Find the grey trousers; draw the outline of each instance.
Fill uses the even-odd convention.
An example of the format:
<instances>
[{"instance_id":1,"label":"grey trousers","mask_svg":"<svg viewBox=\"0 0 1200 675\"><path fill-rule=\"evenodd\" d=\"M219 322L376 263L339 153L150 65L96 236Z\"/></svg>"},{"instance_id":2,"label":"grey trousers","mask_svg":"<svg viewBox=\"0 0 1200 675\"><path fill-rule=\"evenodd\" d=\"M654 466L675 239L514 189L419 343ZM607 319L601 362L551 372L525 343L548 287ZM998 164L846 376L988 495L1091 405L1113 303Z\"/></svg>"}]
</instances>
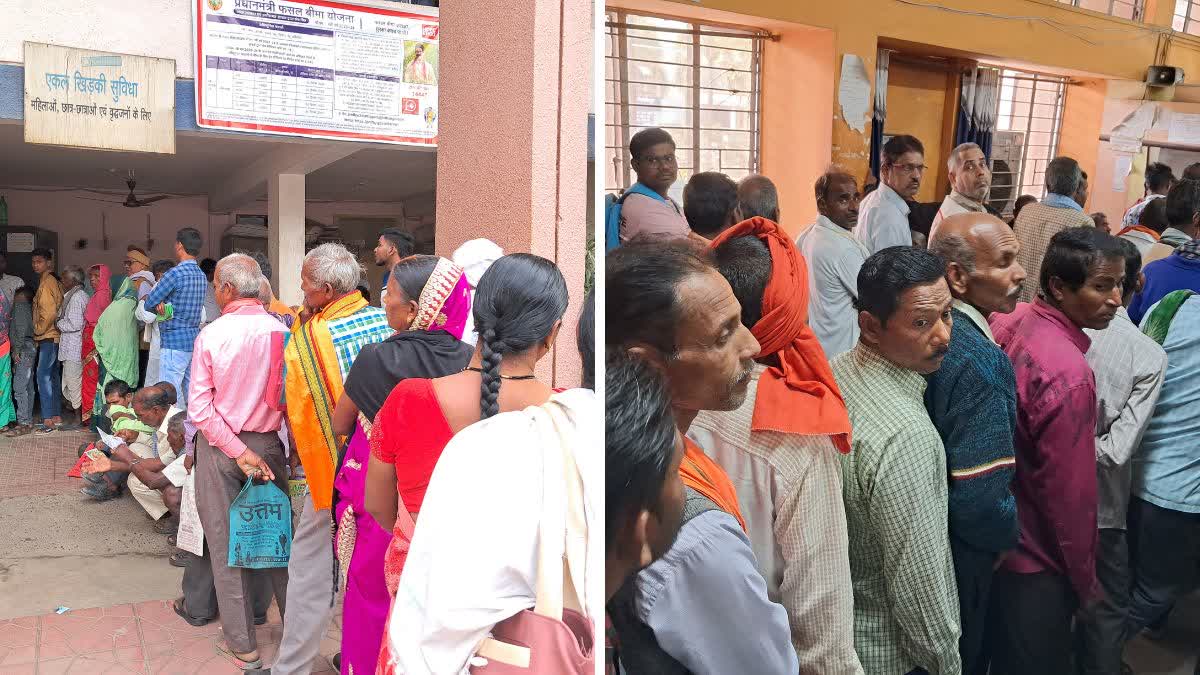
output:
<instances>
[{"instance_id":1,"label":"grey trousers","mask_svg":"<svg viewBox=\"0 0 1200 675\"><path fill-rule=\"evenodd\" d=\"M218 616L219 610L212 566L206 540L203 557L187 554L187 566L184 572L182 585L185 611L195 619L211 619ZM256 575L251 584L251 601L254 617L266 617L273 597L273 585L260 575Z\"/></svg>"},{"instance_id":2,"label":"grey trousers","mask_svg":"<svg viewBox=\"0 0 1200 675\"><path fill-rule=\"evenodd\" d=\"M18 423L24 425L32 425L35 395L33 371L36 359L36 351L32 350L20 355L20 362L12 365L13 389L13 394Z\"/></svg>"},{"instance_id":3,"label":"grey trousers","mask_svg":"<svg viewBox=\"0 0 1200 675\"><path fill-rule=\"evenodd\" d=\"M313 660L318 656L321 643L333 616L334 584L331 509L316 511L310 494L304 500L304 505L294 537L288 571L290 580L288 588L287 611L284 617L284 629L276 661L271 667L272 675L306 675L311 672Z\"/></svg>"},{"instance_id":4,"label":"grey trousers","mask_svg":"<svg viewBox=\"0 0 1200 675\"><path fill-rule=\"evenodd\" d=\"M197 435L195 466L197 510L202 524L211 559L211 565L223 632L229 647L236 653L248 653L257 650L256 636L253 627L253 590L257 582L271 585L282 614L285 609L288 575L286 568L256 570L228 567L229 508L248 479L235 461L210 444L202 433ZM241 432L238 438L267 462L275 476L275 484L287 493L287 464L279 437L274 433ZM189 612L199 611L189 607Z\"/></svg>"},{"instance_id":5,"label":"grey trousers","mask_svg":"<svg viewBox=\"0 0 1200 675\"><path fill-rule=\"evenodd\" d=\"M1131 580L1126 530L1101 528L1099 534L1096 562L1097 575L1105 596L1084 620L1076 622L1076 664L1080 675L1120 675L1124 640L1124 632L1128 614Z\"/></svg>"}]
</instances>

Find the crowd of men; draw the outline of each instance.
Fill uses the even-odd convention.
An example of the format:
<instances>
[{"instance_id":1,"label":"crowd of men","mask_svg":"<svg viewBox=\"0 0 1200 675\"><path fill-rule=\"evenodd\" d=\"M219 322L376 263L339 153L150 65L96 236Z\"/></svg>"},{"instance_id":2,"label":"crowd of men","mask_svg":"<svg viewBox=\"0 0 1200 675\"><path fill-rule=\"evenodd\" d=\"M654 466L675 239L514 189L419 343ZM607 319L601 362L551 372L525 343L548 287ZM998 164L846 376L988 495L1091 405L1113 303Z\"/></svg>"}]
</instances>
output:
<instances>
[{"instance_id":1,"label":"crowd of men","mask_svg":"<svg viewBox=\"0 0 1200 675\"><path fill-rule=\"evenodd\" d=\"M1147 629L1161 628L1177 599L1194 590L1200 568L1200 498L1197 494L1200 388L1200 164L1176 180L1162 164L1147 169L1147 196L1130 210L1116 234L1085 212L1088 179L1075 160L1058 156L1045 169L1045 199L1020 198L1010 224L989 203L989 160L975 143L960 144L947 159L951 191L935 210L913 203L927 169L922 143L911 136L896 136L883 145L878 185L864 198L855 177L834 167L816 181L817 222L791 223L769 178L699 173L687 180L682 207L668 195L678 175L674 141L664 129L646 129L633 136L629 149L640 187L619 201L620 245L606 257L606 384L608 665L616 672L1013 675L1130 672L1122 659L1124 644Z\"/></svg>"}]
</instances>

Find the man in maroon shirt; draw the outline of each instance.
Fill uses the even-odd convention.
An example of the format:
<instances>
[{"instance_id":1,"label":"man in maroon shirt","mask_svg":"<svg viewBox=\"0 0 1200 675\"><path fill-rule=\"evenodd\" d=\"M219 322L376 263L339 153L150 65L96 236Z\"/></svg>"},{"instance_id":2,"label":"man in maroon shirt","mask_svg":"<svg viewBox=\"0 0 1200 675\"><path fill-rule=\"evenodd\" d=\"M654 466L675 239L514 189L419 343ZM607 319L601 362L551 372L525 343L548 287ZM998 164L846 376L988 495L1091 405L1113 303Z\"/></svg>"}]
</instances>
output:
<instances>
[{"instance_id":1,"label":"man in maroon shirt","mask_svg":"<svg viewBox=\"0 0 1200 675\"><path fill-rule=\"evenodd\" d=\"M1093 605L1101 594L1094 569L1097 538L1097 486L1095 448L1097 397L1093 373L1084 356L1091 342L1082 329L1105 330L1121 306L1124 260L1119 240L1097 228L1083 227L1060 231L1051 241L1041 267L1039 296L1030 304L1021 304L1011 315L994 314L991 324L996 340L1013 363L1017 386L1016 474L1013 484L1021 533L1018 545L1001 564L991 589L988 635L993 675L1060 675L1070 671L1072 615Z\"/></svg>"}]
</instances>

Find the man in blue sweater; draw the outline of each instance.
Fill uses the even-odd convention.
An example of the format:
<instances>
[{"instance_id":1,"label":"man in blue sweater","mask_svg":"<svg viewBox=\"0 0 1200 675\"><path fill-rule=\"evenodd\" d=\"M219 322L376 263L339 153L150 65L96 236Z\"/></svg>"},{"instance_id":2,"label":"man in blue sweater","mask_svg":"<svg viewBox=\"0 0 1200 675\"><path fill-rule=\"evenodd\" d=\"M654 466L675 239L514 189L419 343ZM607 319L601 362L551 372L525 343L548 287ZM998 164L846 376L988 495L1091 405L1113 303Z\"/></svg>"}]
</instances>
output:
<instances>
[{"instance_id":1,"label":"man in blue sweater","mask_svg":"<svg viewBox=\"0 0 1200 675\"><path fill-rule=\"evenodd\" d=\"M1009 488L1014 472L1014 436L1016 421L1016 382L1010 360L995 343L986 318L993 312L1011 313L1015 308L1027 274L1017 260L1020 245L1011 228L990 214L973 212L954 215L943 220L929 243L929 250L947 262L946 278L953 297L951 345L940 369L927 377L926 408L946 447L949 473L949 531L959 596L962 631L960 646L964 675L987 672L988 658L983 647L988 610L987 602L993 571L1000 558L1017 543L1018 532L1015 499Z\"/></svg>"},{"instance_id":2,"label":"man in blue sweater","mask_svg":"<svg viewBox=\"0 0 1200 675\"><path fill-rule=\"evenodd\" d=\"M1145 278L1144 286L1128 306L1129 317L1135 324L1140 322L1153 306L1169 293L1178 290L1189 290L1200 293L1200 239L1194 239L1175 249L1173 253L1165 258L1149 263L1143 270Z\"/></svg>"}]
</instances>

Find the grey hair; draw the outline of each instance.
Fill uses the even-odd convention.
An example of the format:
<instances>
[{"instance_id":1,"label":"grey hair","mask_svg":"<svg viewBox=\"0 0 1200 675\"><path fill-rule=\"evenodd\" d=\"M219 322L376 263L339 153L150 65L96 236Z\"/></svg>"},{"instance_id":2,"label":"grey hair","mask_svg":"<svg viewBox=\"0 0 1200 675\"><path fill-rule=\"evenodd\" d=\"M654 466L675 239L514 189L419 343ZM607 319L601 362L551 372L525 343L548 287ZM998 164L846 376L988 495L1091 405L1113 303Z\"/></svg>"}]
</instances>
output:
<instances>
[{"instance_id":1,"label":"grey hair","mask_svg":"<svg viewBox=\"0 0 1200 675\"><path fill-rule=\"evenodd\" d=\"M214 280L220 285L229 284L239 298L257 298L260 292L259 281L262 275L258 263L250 256L238 253L234 253L224 257L218 263L214 275Z\"/></svg>"},{"instance_id":2,"label":"grey hair","mask_svg":"<svg viewBox=\"0 0 1200 675\"><path fill-rule=\"evenodd\" d=\"M318 246L308 253L304 260L302 270L307 272L309 279L318 284L329 284L335 294L346 294L355 290L363 272L362 267L354 255L341 244L331 242Z\"/></svg>"},{"instance_id":3,"label":"grey hair","mask_svg":"<svg viewBox=\"0 0 1200 675\"><path fill-rule=\"evenodd\" d=\"M1070 197L1076 193L1084 180L1084 175L1077 161L1068 157L1056 157L1049 162L1045 171L1045 186L1048 192Z\"/></svg>"},{"instance_id":4,"label":"grey hair","mask_svg":"<svg viewBox=\"0 0 1200 675\"><path fill-rule=\"evenodd\" d=\"M772 181L764 175L752 174L742 179L738 185L738 195L737 208L742 219L747 219L757 216L762 217L775 222L779 221L778 193L776 187Z\"/></svg>"},{"instance_id":5,"label":"grey hair","mask_svg":"<svg viewBox=\"0 0 1200 675\"><path fill-rule=\"evenodd\" d=\"M982 148L977 144L973 142L966 142L955 147L950 154L947 163L948 170L952 172L957 170L959 163L960 155L966 151L973 149L978 150L982 153Z\"/></svg>"},{"instance_id":6,"label":"grey hair","mask_svg":"<svg viewBox=\"0 0 1200 675\"><path fill-rule=\"evenodd\" d=\"M273 298L273 291L269 280L265 275L261 275L259 283L259 291L258 298L263 305L265 306L270 304Z\"/></svg>"},{"instance_id":7,"label":"grey hair","mask_svg":"<svg viewBox=\"0 0 1200 675\"><path fill-rule=\"evenodd\" d=\"M962 235L943 233L940 229L935 231L928 244L928 251L939 257L947 264L956 263L968 273L974 273L977 260L975 250Z\"/></svg>"},{"instance_id":8,"label":"grey hair","mask_svg":"<svg viewBox=\"0 0 1200 675\"><path fill-rule=\"evenodd\" d=\"M68 265L63 270L63 274L64 278L69 278L77 285L83 286L85 277L82 268L76 265Z\"/></svg>"},{"instance_id":9,"label":"grey hair","mask_svg":"<svg viewBox=\"0 0 1200 675\"><path fill-rule=\"evenodd\" d=\"M260 251L255 251L249 254L259 265L262 275L267 278L270 279L272 275L272 268L267 255Z\"/></svg>"},{"instance_id":10,"label":"grey hair","mask_svg":"<svg viewBox=\"0 0 1200 675\"><path fill-rule=\"evenodd\" d=\"M183 411L170 416L167 423L167 428L168 434L173 433L177 433L181 435L185 435L184 419L187 415Z\"/></svg>"}]
</instances>

